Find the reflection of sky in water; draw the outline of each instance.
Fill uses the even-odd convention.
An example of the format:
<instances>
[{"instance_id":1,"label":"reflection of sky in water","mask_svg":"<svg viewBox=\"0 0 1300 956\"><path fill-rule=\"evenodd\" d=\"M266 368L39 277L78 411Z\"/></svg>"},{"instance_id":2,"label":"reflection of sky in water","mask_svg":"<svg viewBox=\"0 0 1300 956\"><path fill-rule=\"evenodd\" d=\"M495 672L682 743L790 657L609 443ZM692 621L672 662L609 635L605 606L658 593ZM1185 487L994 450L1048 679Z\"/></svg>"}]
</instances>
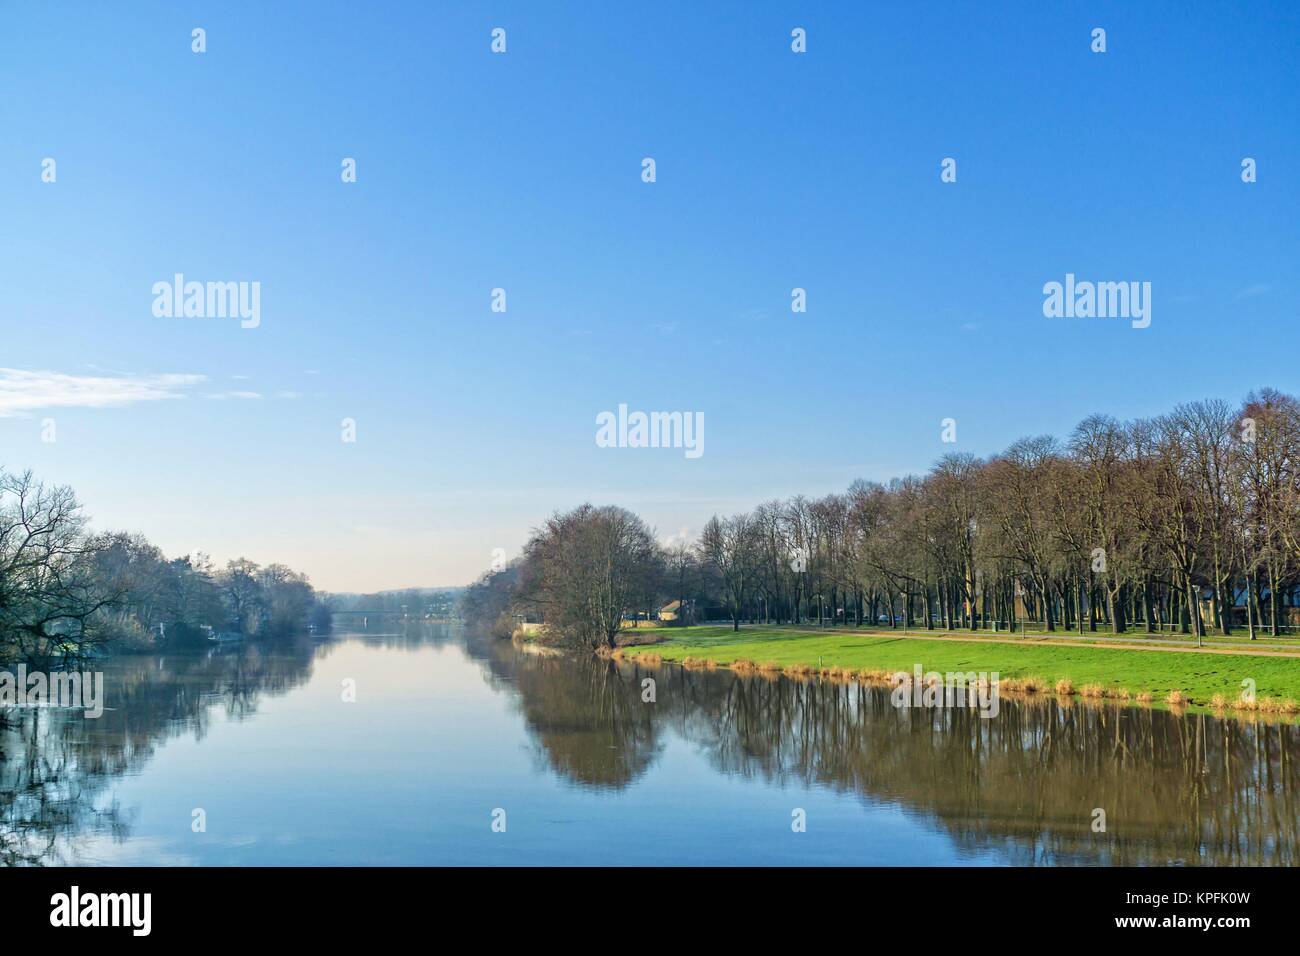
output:
<instances>
[{"instance_id":1,"label":"reflection of sky in water","mask_svg":"<svg viewBox=\"0 0 1300 956\"><path fill-rule=\"evenodd\" d=\"M187 732L160 743L138 773L115 780L98 804L117 802L130 819L129 836L120 844L103 835L81 841L84 862L218 865L313 864L953 863L998 860L959 849L923 815L873 803L857 795L718 772L698 746L680 738L667 720L660 725L661 747L648 769L623 789L587 789L556 775L538 755L511 688L492 689L478 665L456 644L400 649L346 640L314 660L310 680L281 696L262 694L253 716L233 721L216 707L202 741ZM791 833L790 812L796 806L808 811L807 833ZM509 814L506 834L490 832L490 813L497 806ZM190 833L191 811L198 806L207 812L207 833ZM341 702L343 679L356 680L357 703Z\"/></svg>"}]
</instances>

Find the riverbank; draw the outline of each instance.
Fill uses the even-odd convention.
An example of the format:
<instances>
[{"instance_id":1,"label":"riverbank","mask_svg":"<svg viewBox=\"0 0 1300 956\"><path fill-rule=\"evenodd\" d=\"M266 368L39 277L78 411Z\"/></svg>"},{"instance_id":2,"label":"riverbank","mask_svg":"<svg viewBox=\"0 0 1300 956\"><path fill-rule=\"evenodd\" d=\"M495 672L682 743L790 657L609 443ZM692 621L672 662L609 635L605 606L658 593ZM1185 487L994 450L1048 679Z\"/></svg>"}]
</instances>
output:
<instances>
[{"instance_id":1,"label":"riverbank","mask_svg":"<svg viewBox=\"0 0 1300 956\"><path fill-rule=\"evenodd\" d=\"M930 634L905 636L857 631L749 625L734 632L729 625L657 629L655 644L625 646L619 656L706 666L724 666L803 676L814 674L851 679L876 679L896 671L910 671L919 663L927 672L997 671L1004 690L1104 697L1144 703L1188 704L1226 710L1290 714L1300 713L1300 650L1291 645L1268 648L1161 646L1161 641L1102 644L1062 637L971 637ZM1254 703L1241 700L1243 681L1255 681Z\"/></svg>"}]
</instances>

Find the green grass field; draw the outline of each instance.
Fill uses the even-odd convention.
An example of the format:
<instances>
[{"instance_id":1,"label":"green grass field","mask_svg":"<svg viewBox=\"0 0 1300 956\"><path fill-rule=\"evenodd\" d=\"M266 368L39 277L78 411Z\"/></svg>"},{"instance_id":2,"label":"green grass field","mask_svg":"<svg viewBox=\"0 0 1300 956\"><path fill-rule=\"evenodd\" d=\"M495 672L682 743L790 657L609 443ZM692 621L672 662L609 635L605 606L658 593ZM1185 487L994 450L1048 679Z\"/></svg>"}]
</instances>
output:
<instances>
[{"instance_id":1,"label":"green grass field","mask_svg":"<svg viewBox=\"0 0 1300 956\"><path fill-rule=\"evenodd\" d=\"M625 657L654 653L666 661L712 660L724 665L742 659L757 663L774 662L780 665L911 671L918 662L928 671L997 671L1001 678L1038 678L1053 685L1062 678L1071 681L1076 689L1092 683L1113 690L1125 689L1135 698L1143 692L1162 702L1175 689L1198 704L1207 704L1216 693L1235 701L1242 693L1242 680L1254 679L1258 696L1300 701L1300 658L1274 655L1296 650L1279 646L1273 654L1232 653L1117 648L1102 645L1064 646L1055 643L1073 639L1065 633L1055 638L997 636L1007 644L989 639L941 640L801 628L749 625L734 633L730 626L703 626L656 630L655 635L669 640L624 649Z\"/></svg>"}]
</instances>

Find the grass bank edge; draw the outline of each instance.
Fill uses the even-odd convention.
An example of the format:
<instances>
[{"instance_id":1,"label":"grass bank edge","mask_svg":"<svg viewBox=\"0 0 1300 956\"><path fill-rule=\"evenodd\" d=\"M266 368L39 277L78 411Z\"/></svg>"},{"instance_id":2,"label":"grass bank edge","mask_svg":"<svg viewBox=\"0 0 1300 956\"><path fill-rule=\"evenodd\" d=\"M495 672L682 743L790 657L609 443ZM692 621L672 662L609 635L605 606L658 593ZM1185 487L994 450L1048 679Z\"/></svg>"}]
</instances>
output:
<instances>
[{"instance_id":1,"label":"grass bank edge","mask_svg":"<svg viewBox=\"0 0 1300 956\"><path fill-rule=\"evenodd\" d=\"M1131 648L1089 644L1052 644L1050 639L1028 639L1022 643L974 639L933 640L926 637L747 626L735 633L728 625L653 629L655 643L631 644L616 650L615 656L651 663L657 660L695 666L725 666L740 670L868 679L901 670L910 672L918 662L927 671L997 671L1004 690L1111 698L1146 703L1190 704L1213 709L1288 714L1300 713L1300 659L1278 656ZM1243 680L1255 680L1256 694L1253 705L1241 700Z\"/></svg>"}]
</instances>

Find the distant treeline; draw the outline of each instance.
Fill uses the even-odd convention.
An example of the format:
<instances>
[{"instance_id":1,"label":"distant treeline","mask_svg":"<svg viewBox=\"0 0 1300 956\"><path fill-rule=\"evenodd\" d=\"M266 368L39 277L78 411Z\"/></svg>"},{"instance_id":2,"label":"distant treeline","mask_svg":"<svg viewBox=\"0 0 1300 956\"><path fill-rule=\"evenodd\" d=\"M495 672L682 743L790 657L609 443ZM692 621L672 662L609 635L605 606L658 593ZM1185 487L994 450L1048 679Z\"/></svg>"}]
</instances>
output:
<instances>
[{"instance_id":1,"label":"distant treeline","mask_svg":"<svg viewBox=\"0 0 1300 956\"><path fill-rule=\"evenodd\" d=\"M411 588L367 594L329 594L324 598L330 610L337 613L381 613L447 619L455 615L458 588Z\"/></svg>"},{"instance_id":2,"label":"distant treeline","mask_svg":"<svg viewBox=\"0 0 1300 956\"><path fill-rule=\"evenodd\" d=\"M170 559L139 534L90 532L75 494L67 487L45 485L28 472L13 474L0 469L0 663L74 658L99 648L140 649L206 641L209 635L225 632L276 637L300 631L310 624L328 628L329 616L306 577L280 564L261 566L240 557L217 569L204 554Z\"/></svg>"},{"instance_id":3,"label":"distant treeline","mask_svg":"<svg viewBox=\"0 0 1300 956\"><path fill-rule=\"evenodd\" d=\"M464 596L465 615L508 633L514 620L541 620L558 635L587 644L612 644L621 623L671 601L678 624L710 608L722 609L735 625L745 620L1013 630L1025 622L1047 629L1175 631L1190 634L1243 630L1276 634L1289 625L1300 571L1300 404L1291 396L1265 388L1235 406L1216 400L1185 404L1158 418L1122 422L1100 414L1083 420L1064 443L1049 436L1022 439L987 460L960 453L943 456L927 475L852 484L846 493L763 503L751 512L710 519L698 541L661 545L640 519L621 509L584 507L556 516L535 532L521 556L503 572L483 576Z\"/></svg>"}]
</instances>

